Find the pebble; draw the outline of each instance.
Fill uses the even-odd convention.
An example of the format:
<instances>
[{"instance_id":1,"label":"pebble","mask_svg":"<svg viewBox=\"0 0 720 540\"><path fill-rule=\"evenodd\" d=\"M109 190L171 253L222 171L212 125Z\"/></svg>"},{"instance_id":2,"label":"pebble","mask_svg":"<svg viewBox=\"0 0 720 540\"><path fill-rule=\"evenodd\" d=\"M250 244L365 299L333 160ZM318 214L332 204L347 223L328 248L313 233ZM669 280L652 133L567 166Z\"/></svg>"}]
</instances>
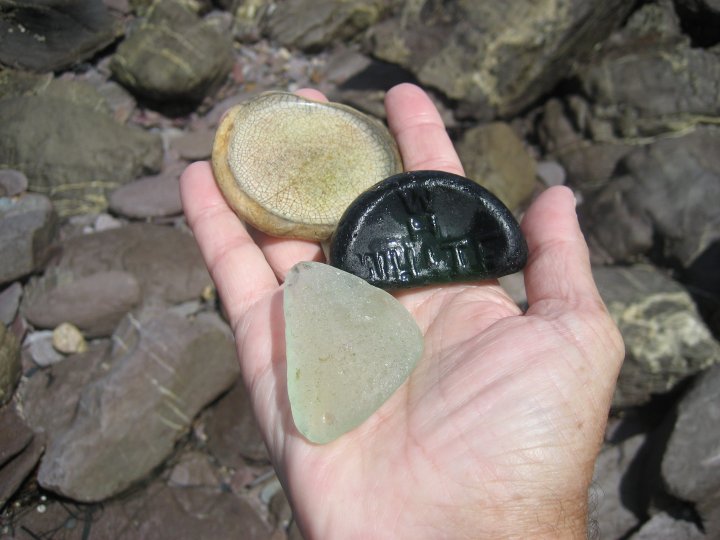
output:
<instances>
[{"instance_id":1,"label":"pebble","mask_svg":"<svg viewBox=\"0 0 720 540\"><path fill-rule=\"evenodd\" d=\"M10 326L16 317L23 291L22 285L18 282L14 282L0 292L0 323Z\"/></svg>"},{"instance_id":2,"label":"pebble","mask_svg":"<svg viewBox=\"0 0 720 540\"><path fill-rule=\"evenodd\" d=\"M545 161L537 163L536 173L545 185L549 187L557 185L564 185L566 180L566 171L560 164L554 161Z\"/></svg>"},{"instance_id":3,"label":"pebble","mask_svg":"<svg viewBox=\"0 0 720 540\"><path fill-rule=\"evenodd\" d=\"M524 266L527 258L527 246L517 221L499 199L473 181L457 175L438 171L416 171L396 175L369 189L355 200L342 217L330 243L328 263L382 288L414 287L432 283L489 279L517 272Z\"/></svg>"},{"instance_id":4,"label":"pebble","mask_svg":"<svg viewBox=\"0 0 720 540\"><path fill-rule=\"evenodd\" d=\"M384 403L409 376L423 352L423 337L417 325L404 306L389 294L350 274L321 263L301 262L291 269L285 282L284 297L288 393L294 422L300 433L312 442L321 444L330 442L363 423Z\"/></svg>"},{"instance_id":5,"label":"pebble","mask_svg":"<svg viewBox=\"0 0 720 540\"><path fill-rule=\"evenodd\" d=\"M13 169L0 169L0 197L14 197L21 194L27 190L28 186L28 180L25 174L20 171Z\"/></svg>"},{"instance_id":6,"label":"pebble","mask_svg":"<svg viewBox=\"0 0 720 540\"><path fill-rule=\"evenodd\" d=\"M30 355L34 363L41 367L46 367L61 362L65 357L56 350L53 345L53 331L47 330L33 332L26 337L24 344Z\"/></svg>"},{"instance_id":7,"label":"pebble","mask_svg":"<svg viewBox=\"0 0 720 540\"><path fill-rule=\"evenodd\" d=\"M65 322L57 326L52 333L52 343L54 348L58 351L65 354L71 354L85 352L87 349L87 344L80 330L75 325Z\"/></svg>"},{"instance_id":8,"label":"pebble","mask_svg":"<svg viewBox=\"0 0 720 540\"><path fill-rule=\"evenodd\" d=\"M212 162L216 180L226 199L240 217L266 233L277 236L322 240L330 236L345 208L364 190L386 177L402 170L402 163L394 140L384 125L376 120L345 105L313 101L286 92L269 92L247 101L228 112L218 128L214 145Z\"/></svg>"}]
</instances>

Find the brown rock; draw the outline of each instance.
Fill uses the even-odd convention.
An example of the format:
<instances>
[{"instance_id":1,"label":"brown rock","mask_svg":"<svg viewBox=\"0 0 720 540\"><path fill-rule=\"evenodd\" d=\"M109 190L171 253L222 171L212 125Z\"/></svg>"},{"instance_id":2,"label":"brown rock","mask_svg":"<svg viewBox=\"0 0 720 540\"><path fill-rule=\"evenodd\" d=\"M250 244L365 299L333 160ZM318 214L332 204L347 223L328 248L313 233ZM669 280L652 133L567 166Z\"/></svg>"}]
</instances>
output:
<instances>
[{"instance_id":1,"label":"brown rock","mask_svg":"<svg viewBox=\"0 0 720 540\"><path fill-rule=\"evenodd\" d=\"M179 189L179 177L182 171L180 167L175 167L158 175L139 179L117 189L110 195L109 202L110 209L117 213L130 218L148 218L170 216L182 213L182 206Z\"/></svg>"},{"instance_id":2,"label":"brown rock","mask_svg":"<svg viewBox=\"0 0 720 540\"><path fill-rule=\"evenodd\" d=\"M21 374L20 349L20 345L15 337L7 328L4 324L0 323L0 406L4 404L11 398Z\"/></svg>"}]
</instances>

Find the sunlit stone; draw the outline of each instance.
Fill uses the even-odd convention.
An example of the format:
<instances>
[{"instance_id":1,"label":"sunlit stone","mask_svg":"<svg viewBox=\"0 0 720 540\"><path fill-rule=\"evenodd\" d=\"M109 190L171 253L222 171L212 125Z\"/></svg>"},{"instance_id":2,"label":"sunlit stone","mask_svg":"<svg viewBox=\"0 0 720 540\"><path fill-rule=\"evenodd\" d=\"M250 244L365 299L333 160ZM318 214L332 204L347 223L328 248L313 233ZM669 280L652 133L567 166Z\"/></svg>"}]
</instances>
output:
<instances>
[{"instance_id":1,"label":"sunlit stone","mask_svg":"<svg viewBox=\"0 0 720 540\"><path fill-rule=\"evenodd\" d=\"M348 273L321 263L303 262L294 266L287 276L284 294L288 392L295 425L306 438L315 443L327 443L358 426L376 411L407 378L423 352L423 337L413 318L403 306L389 294Z\"/></svg>"}]
</instances>

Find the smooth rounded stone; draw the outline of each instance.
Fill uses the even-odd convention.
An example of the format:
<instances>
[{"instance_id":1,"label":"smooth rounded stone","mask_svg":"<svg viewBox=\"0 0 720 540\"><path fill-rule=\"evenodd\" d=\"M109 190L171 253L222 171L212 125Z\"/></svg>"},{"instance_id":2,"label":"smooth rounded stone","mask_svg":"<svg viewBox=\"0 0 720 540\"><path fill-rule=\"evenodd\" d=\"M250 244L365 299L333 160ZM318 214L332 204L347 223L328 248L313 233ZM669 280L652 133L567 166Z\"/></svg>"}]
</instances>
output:
<instances>
[{"instance_id":1,"label":"smooth rounded stone","mask_svg":"<svg viewBox=\"0 0 720 540\"><path fill-rule=\"evenodd\" d=\"M538 176L546 186L564 185L566 180L567 175L565 169L557 161L543 161L538 163L536 172Z\"/></svg>"},{"instance_id":2,"label":"smooth rounded stone","mask_svg":"<svg viewBox=\"0 0 720 540\"><path fill-rule=\"evenodd\" d=\"M321 263L303 262L292 267L285 282L284 303L288 393L294 421L299 431L310 441L321 444L330 442L361 424L377 410L407 378L422 355L423 337L413 318L397 300L387 293L350 274Z\"/></svg>"},{"instance_id":3,"label":"smooth rounded stone","mask_svg":"<svg viewBox=\"0 0 720 540\"><path fill-rule=\"evenodd\" d=\"M58 351L65 354L70 354L81 353L87 351L87 344L81 332L75 325L66 322L59 325L53 330L52 339L53 347Z\"/></svg>"},{"instance_id":4,"label":"smooth rounded stone","mask_svg":"<svg viewBox=\"0 0 720 540\"><path fill-rule=\"evenodd\" d=\"M268 234L318 240L323 240L330 236L344 210L361 192L385 178L402 170L402 164L395 142L385 127L378 121L343 104L319 102L282 92L268 92L230 109L220 124L214 142L212 163L216 179L226 199L240 217Z\"/></svg>"},{"instance_id":5,"label":"smooth rounded stone","mask_svg":"<svg viewBox=\"0 0 720 540\"><path fill-rule=\"evenodd\" d=\"M182 171L179 167L173 167L159 175L142 178L120 187L111 194L109 200L110 209L118 214L131 218L147 218L171 216L182 213L182 206L179 188L179 177Z\"/></svg>"},{"instance_id":6,"label":"smooth rounded stone","mask_svg":"<svg viewBox=\"0 0 720 540\"><path fill-rule=\"evenodd\" d=\"M331 240L328 263L362 278L375 286L386 288L412 287L435 283L496 278L519 271L525 264L527 257L527 245L516 220L500 200L475 182L454 174L438 171L414 171L393 176L365 192L355 200L342 217Z\"/></svg>"},{"instance_id":7,"label":"smooth rounded stone","mask_svg":"<svg viewBox=\"0 0 720 540\"><path fill-rule=\"evenodd\" d=\"M121 319L142 300L141 286L138 279L130 272L114 270L96 272L86 276L75 275L70 272L57 272L50 269L45 275L29 285L22 306L22 313L31 323L40 328L54 328L63 323L68 322L79 328L89 337L106 336L111 334Z\"/></svg>"},{"instance_id":8,"label":"smooth rounded stone","mask_svg":"<svg viewBox=\"0 0 720 540\"><path fill-rule=\"evenodd\" d=\"M4 404L11 398L21 374L20 346L16 338L12 332L8 330L4 324L0 323L0 406Z\"/></svg>"},{"instance_id":9,"label":"smooth rounded stone","mask_svg":"<svg viewBox=\"0 0 720 540\"><path fill-rule=\"evenodd\" d=\"M177 152L181 158L188 160L200 160L209 158L212 153L214 134L210 129L202 129L200 130L186 132L176 138L171 140L170 144L171 148Z\"/></svg>"},{"instance_id":10,"label":"smooth rounded stone","mask_svg":"<svg viewBox=\"0 0 720 540\"><path fill-rule=\"evenodd\" d=\"M14 197L26 191L28 187L28 180L26 175L20 171L13 169L0 169L0 197Z\"/></svg>"},{"instance_id":11,"label":"smooth rounded stone","mask_svg":"<svg viewBox=\"0 0 720 540\"><path fill-rule=\"evenodd\" d=\"M28 352L31 359L37 366L46 367L62 362L66 358L53 346L53 332L49 330L43 330L30 333L23 343L23 348Z\"/></svg>"}]
</instances>

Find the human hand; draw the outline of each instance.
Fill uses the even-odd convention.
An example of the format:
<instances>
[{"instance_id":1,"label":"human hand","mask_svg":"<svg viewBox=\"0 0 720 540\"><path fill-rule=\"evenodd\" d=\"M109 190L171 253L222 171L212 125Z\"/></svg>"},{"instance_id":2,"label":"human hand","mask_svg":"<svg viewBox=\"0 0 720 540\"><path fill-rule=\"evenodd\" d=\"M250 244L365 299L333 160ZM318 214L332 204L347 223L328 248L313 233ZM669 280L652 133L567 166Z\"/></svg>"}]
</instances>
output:
<instances>
[{"instance_id":1,"label":"human hand","mask_svg":"<svg viewBox=\"0 0 720 540\"><path fill-rule=\"evenodd\" d=\"M281 285L288 269L301 260L323 260L320 248L316 243L270 237L244 226L226 204L213 179L208 162L191 164L180 179L184 209L234 330L242 371L263 437L306 539L426 538L580 538L586 535L587 491L603 435L614 386L623 357L622 339L601 301L591 275L587 247L578 226L572 192L562 187L548 189L534 202L521 223L530 251L525 277L529 308L524 315L496 281L444 285L404 291L396 295L416 320L424 336L425 352L409 379L362 425L325 446L309 443L294 427L286 391L284 329ZM389 126L397 141L407 170L436 169L463 175L462 168L436 109L421 89L404 83L387 92L386 103ZM304 90L304 97L324 99L318 92Z\"/></svg>"}]
</instances>

